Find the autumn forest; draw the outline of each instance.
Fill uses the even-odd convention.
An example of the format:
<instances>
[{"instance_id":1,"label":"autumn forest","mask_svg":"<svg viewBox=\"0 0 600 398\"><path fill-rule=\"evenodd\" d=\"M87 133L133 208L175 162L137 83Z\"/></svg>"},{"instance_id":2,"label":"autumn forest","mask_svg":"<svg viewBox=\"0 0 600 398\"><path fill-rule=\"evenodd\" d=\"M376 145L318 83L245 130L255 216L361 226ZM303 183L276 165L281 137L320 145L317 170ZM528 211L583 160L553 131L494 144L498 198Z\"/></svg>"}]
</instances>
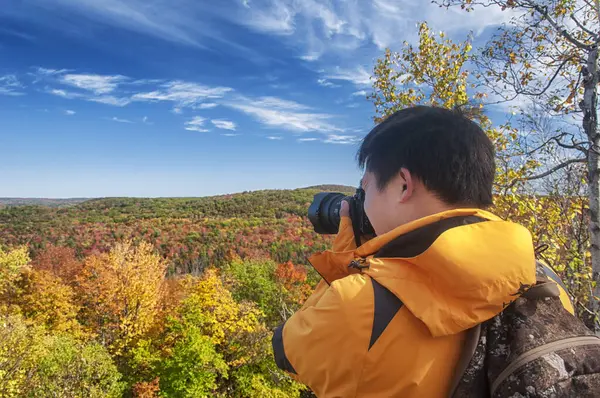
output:
<instances>
[{"instance_id":1,"label":"autumn forest","mask_svg":"<svg viewBox=\"0 0 600 398\"><path fill-rule=\"evenodd\" d=\"M172 396L298 396L302 388L276 369L271 352L271 329L286 319L310 293L319 277L307 266L306 255L327 248L331 238L315 234L305 216L313 195L321 189L339 188L351 192L347 187L317 187L290 191L264 191L209 198L187 199L96 199L64 207L32 205L7 206L0 209L0 236L3 249L0 253L0 288L4 321L0 326L0 396L84 396L88 397L125 396L148 397L161 395Z\"/></svg>"}]
</instances>

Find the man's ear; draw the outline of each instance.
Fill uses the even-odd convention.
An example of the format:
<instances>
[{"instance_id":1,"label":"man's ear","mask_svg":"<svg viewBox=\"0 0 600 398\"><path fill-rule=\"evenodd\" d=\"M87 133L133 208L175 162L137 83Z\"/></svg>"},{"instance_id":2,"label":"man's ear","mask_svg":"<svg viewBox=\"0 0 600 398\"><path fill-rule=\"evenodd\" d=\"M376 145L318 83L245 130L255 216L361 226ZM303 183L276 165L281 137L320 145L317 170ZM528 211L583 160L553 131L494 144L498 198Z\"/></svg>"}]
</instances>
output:
<instances>
[{"instance_id":1,"label":"man's ear","mask_svg":"<svg viewBox=\"0 0 600 398\"><path fill-rule=\"evenodd\" d=\"M414 191L415 185L415 181L412 176L409 170L405 168L401 168L400 172L399 172L401 180L402 187L400 196L399 201L403 203L409 200L412 196Z\"/></svg>"}]
</instances>

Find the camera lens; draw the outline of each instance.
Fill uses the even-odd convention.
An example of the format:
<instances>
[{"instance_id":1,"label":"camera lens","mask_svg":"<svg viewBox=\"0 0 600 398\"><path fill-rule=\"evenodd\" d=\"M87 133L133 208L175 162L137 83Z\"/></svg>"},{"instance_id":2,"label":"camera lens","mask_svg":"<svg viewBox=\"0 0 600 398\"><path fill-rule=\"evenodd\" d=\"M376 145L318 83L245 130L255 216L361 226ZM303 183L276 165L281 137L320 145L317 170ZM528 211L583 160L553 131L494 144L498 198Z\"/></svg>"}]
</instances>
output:
<instances>
[{"instance_id":1,"label":"camera lens","mask_svg":"<svg viewBox=\"0 0 600 398\"><path fill-rule=\"evenodd\" d=\"M341 193L330 193L322 192L314 196L313 202L309 208L308 215L309 219L313 225L316 232L320 234L335 234L339 231L340 218L340 210L341 202L346 196Z\"/></svg>"}]
</instances>

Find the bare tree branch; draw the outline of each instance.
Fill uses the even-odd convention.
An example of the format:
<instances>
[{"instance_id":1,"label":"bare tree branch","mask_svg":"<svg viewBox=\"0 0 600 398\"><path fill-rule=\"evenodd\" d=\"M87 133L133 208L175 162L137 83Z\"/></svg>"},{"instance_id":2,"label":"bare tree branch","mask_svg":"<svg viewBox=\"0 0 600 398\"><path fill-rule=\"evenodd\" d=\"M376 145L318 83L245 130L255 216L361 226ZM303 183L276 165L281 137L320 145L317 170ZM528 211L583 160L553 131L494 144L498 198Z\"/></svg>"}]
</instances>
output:
<instances>
[{"instance_id":1,"label":"bare tree branch","mask_svg":"<svg viewBox=\"0 0 600 398\"><path fill-rule=\"evenodd\" d=\"M578 158L576 159L570 159L559 164L543 173L532 176L522 178L522 179L519 180L529 181L538 179L543 178L551 174L572 164L577 163L586 163L588 159L584 158Z\"/></svg>"},{"instance_id":2,"label":"bare tree branch","mask_svg":"<svg viewBox=\"0 0 600 398\"><path fill-rule=\"evenodd\" d=\"M590 46L583 43L576 39L564 28L560 27L556 21L551 17L547 10L547 8L530 2L531 6L539 13L553 26L557 33L558 33L572 44L581 49L589 49ZM595 1L598 3L598 0Z\"/></svg>"},{"instance_id":3,"label":"bare tree branch","mask_svg":"<svg viewBox=\"0 0 600 398\"><path fill-rule=\"evenodd\" d=\"M527 91L525 90L516 90L514 91L518 94L522 94L530 96L538 96L544 94L550 87L560 72L563 68L573 57L571 57L573 56L566 58L557 69L550 80L548 82L546 86L540 91L536 93Z\"/></svg>"},{"instance_id":4,"label":"bare tree branch","mask_svg":"<svg viewBox=\"0 0 600 398\"><path fill-rule=\"evenodd\" d=\"M590 35L595 39L597 40L598 39L598 35L599 34L595 33L584 26L577 20L574 14L571 14L570 16L572 20L576 23L578 27Z\"/></svg>"}]
</instances>

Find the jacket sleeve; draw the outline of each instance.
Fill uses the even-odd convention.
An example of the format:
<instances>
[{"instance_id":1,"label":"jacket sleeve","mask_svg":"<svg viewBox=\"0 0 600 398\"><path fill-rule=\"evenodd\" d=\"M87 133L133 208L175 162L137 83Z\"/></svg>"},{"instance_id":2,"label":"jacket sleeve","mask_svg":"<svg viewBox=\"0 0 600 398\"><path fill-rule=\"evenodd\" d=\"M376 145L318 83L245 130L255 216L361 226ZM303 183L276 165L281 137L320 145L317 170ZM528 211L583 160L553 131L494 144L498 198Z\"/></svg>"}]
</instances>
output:
<instances>
[{"instance_id":1,"label":"jacket sleeve","mask_svg":"<svg viewBox=\"0 0 600 398\"><path fill-rule=\"evenodd\" d=\"M272 341L276 364L281 369L289 373L292 378L310 387L317 396L321 396L325 392L330 396L353 396L356 388L355 380L359 377L353 377L352 352L356 352L355 342L348 330L347 317L340 294L336 289L337 283L330 285L321 286L323 290L319 298L293 315L284 324L277 328Z\"/></svg>"},{"instance_id":2,"label":"jacket sleeve","mask_svg":"<svg viewBox=\"0 0 600 398\"><path fill-rule=\"evenodd\" d=\"M338 284L334 283L330 286L323 278L318 284L313 292L300 309L283 324L276 329L272 341L275 359L277 366L290 374L293 379L307 385L318 395L323 391L331 392L334 385L335 396L353 396L351 388L355 388L346 363L340 363L340 357L331 352L333 346L336 352L341 353L352 351L352 339L348 337L346 322L346 315L340 295L336 288ZM347 251L356 249L354 234L350 217L342 216L340 222L338 233L335 238L331 250L335 252Z\"/></svg>"},{"instance_id":3,"label":"jacket sleeve","mask_svg":"<svg viewBox=\"0 0 600 398\"><path fill-rule=\"evenodd\" d=\"M341 217L339 229L332 245L332 251L337 252L347 251L356 249L356 244L354 238L354 234L350 217L344 216ZM312 306L317 302L318 302L329 286L325 280L321 279L315 288L315 289L309 298L304 303L300 311Z\"/></svg>"}]
</instances>

